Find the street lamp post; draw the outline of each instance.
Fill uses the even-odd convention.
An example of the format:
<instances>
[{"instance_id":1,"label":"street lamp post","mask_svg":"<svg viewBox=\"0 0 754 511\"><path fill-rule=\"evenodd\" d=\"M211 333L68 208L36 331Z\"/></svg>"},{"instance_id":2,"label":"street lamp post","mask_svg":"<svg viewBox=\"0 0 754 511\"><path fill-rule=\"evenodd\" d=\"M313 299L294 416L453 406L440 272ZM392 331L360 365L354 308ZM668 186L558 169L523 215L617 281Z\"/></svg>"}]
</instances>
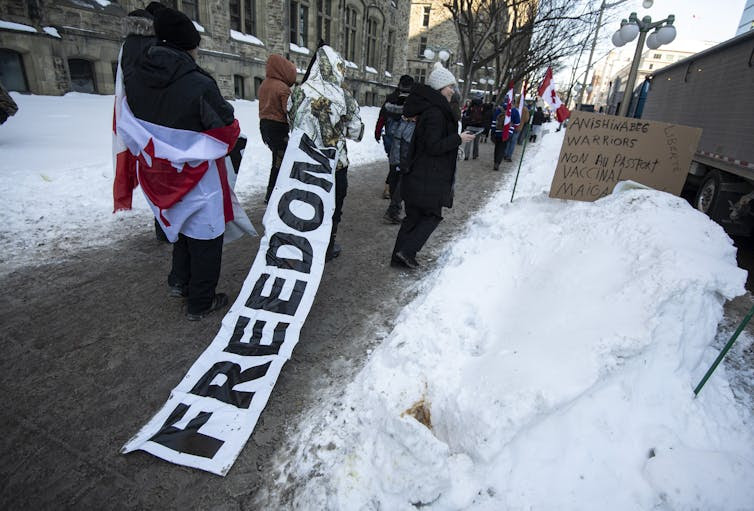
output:
<instances>
[{"instance_id":1,"label":"street lamp post","mask_svg":"<svg viewBox=\"0 0 754 511\"><path fill-rule=\"evenodd\" d=\"M660 45L672 43L676 36L676 30L673 24L676 16L670 15L665 19L652 23L651 16L646 16L640 21L634 11L627 20L622 20L620 29L613 34L612 41L614 45L620 47L632 41L638 36L639 38L626 85L624 95L621 101L621 107L618 115L623 116L627 115L631 95L633 91L645 41L649 49L657 49ZM655 31L647 37L647 33L653 30Z\"/></svg>"},{"instance_id":2,"label":"street lamp post","mask_svg":"<svg viewBox=\"0 0 754 511\"><path fill-rule=\"evenodd\" d=\"M601 4L596 28L584 77L584 81L587 82L598 38L599 31L601 27L603 15L605 10L619 5L629 0L621 0L608 4L603 0ZM577 109L582 104L584 88L579 93L576 102ZM653 4L653 0L644 0L643 5L644 8L650 8Z\"/></svg>"}]
</instances>

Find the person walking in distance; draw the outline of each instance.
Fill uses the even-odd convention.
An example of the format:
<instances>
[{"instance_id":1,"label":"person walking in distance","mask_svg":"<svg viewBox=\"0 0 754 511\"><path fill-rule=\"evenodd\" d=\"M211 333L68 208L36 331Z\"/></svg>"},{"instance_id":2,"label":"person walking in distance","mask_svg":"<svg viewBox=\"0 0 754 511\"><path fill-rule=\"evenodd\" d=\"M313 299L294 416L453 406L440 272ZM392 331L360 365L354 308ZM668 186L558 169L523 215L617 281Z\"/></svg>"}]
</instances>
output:
<instances>
[{"instance_id":1,"label":"person walking in distance","mask_svg":"<svg viewBox=\"0 0 754 511\"><path fill-rule=\"evenodd\" d=\"M389 161L389 170L386 181L390 203L383 218L386 223L393 224L400 224L401 202L399 187L400 178L396 154L401 153L398 147L394 152L393 144L401 145L400 137L403 130L398 130L402 120L403 106L414 83L413 78L407 75L402 75L395 91L388 95L381 109L375 128L375 139L379 141L384 126L383 142Z\"/></svg>"},{"instance_id":2,"label":"person walking in distance","mask_svg":"<svg viewBox=\"0 0 754 511\"><path fill-rule=\"evenodd\" d=\"M473 140L474 135L469 133L458 133L458 116L454 113L450 103L457 88L457 83L453 74L438 63L427 79L427 84L416 84L404 105L404 117L417 117L408 164L402 166L401 189L406 213L397 236L391 259L391 266L414 269L420 266L415 257L442 219L442 207L453 207L453 192L459 145Z\"/></svg>"},{"instance_id":3,"label":"person walking in distance","mask_svg":"<svg viewBox=\"0 0 754 511\"><path fill-rule=\"evenodd\" d=\"M224 100L214 79L196 63L200 36L193 23L184 13L165 7L154 14L154 28L156 41L123 65L125 98L120 104L115 130L138 160L138 181L149 204L167 237L173 244L172 266L168 279L170 296L186 298L188 320L195 321L228 305L228 295L215 292L220 273L222 249L226 223L248 218L239 206L229 185L225 159L237 141L240 131L232 106Z\"/></svg>"},{"instance_id":4,"label":"person walking in distance","mask_svg":"<svg viewBox=\"0 0 754 511\"><path fill-rule=\"evenodd\" d=\"M508 139L506 143L504 154L504 160L508 162L512 162L512 157L518 137L521 123L521 117L518 109L515 104L511 107L510 118L510 125L508 129Z\"/></svg>"},{"instance_id":5,"label":"person walking in distance","mask_svg":"<svg viewBox=\"0 0 754 511\"><path fill-rule=\"evenodd\" d=\"M264 201L267 204L275 185L288 142L289 127L287 115L287 104L291 91L290 87L296 82L296 68L294 63L277 54L271 54L268 59L266 65L266 76L259 88L258 94L259 104L260 131L263 141L272 152L272 161L268 183Z\"/></svg>"},{"instance_id":6,"label":"person walking in distance","mask_svg":"<svg viewBox=\"0 0 754 511\"><path fill-rule=\"evenodd\" d=\"M339 224L342 218L342 210L348 187L347 172L349 163L347 152L346 139L361 141L364 130L364 125L359 115L359 106L353 96L343 85L346 68L344 59L331 47L322 43L316 51L301 85L294 87L288 103L288 115L290 123L293 127L302 129L318 147L336 147L339 155L335 173L335 208L331 235L325 258L327 262L339 256L342 248L335 242Z\"/></svg>"}]
</instances>

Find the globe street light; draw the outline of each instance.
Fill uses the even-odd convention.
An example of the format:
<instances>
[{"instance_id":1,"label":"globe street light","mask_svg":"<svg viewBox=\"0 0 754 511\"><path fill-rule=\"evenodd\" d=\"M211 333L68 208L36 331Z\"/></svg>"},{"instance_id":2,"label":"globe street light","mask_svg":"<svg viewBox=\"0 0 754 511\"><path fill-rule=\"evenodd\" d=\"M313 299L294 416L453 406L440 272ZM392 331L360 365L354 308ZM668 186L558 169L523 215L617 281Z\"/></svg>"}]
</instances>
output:
<instances>
[{"instance_id":1,"label":"globe street light","mask_svg":"<svg viewBox=\"0 0 754 511\"><path fill-rule=\"evenodd\" d=\"M670 43L676 38L676 30L674 26L675 16L670 14L666 19L652 23L651 16L646 16L640 21L634 11L627 20L622 20L620 29L614 33L612 37L613 44L619 47L632 41L638 36L638 41L621 105L618 115L623 116L627 115L630 99L634 86L645 41L648 48L655 50L661 45ZM648 37L647 33L654 30ZM646 4L652 0L645 0Z\"/></svg>"}]
</instances>

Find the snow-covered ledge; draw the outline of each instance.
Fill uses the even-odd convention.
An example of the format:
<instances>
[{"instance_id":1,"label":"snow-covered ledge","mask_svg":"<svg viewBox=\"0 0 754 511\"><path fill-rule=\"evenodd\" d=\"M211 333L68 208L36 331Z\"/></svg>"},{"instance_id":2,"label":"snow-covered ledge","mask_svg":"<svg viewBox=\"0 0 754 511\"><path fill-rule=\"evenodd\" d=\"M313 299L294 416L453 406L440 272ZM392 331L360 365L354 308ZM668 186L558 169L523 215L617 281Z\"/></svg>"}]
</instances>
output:
<instances>
[{"instance_id":1,"label":"snow-covered ledge","mask_svg":"<svg viewBox=\"0 0 754 511\"><path fill-rule=\"evenodd\" d=\"M43 27L44 32L49 35L57 38L62 39L57 30L55 27L47 26Z\"/></svg>"},{"instance_id":2,"label":"snow-covered ledge","mask_svg":"<svg viewBox=\"0 0 754 511\"><path fill-rule=\"evenodd\" d=\"M299 46L293 43L289 43L289 47L291 51L302 54L308 55L310 54L310 50L308 48Z\"/></svg>"},{"instance_id":3,"label":"snow-covered ledge","mask_svg":"<svg viewBox=\"0 0 754 511\"><path fill-rule=\"evenodd\" d=\"M197 31L201 33L205 33L205 31L204 27L195 21L192 20L192 22L197 30Z\"/></svg>"},{"instance_id":4,"label":"snow-covered ledge","mask_svg":"<svg viewBox=\"0 0 754 511\"><path fill-rule=\"evenodd\" d=\"M0 29L20 31L35 33L37 33L37 31L34 27L18 23L11 22L0 20Z\"/></svg>"},{"instance_id":5,"label":"snow-covered ledge","mask_svg":"<svg viewBox=\"0 0 754 511\"><path fill-rule=\"evenodd\" d=\"M384 74L386 77L391 78L392 78L392 74L390 72L386 71L385 70Z\"/></svg>"},{"instance_id":6,"label":"snow-covered ledge","mask_svg":"<svg viewBox=\"0 0 754 511\"><path fill-rule=\"evenodd\" d=\"M354 69L359 69L357 65L354 63L348 60L345 60L345 63L346 67Z\"/></svg>"},{"instance_id":7,"label":"snow-covered ledge","mask_svg":"<svg viewBox=\"0 0 754 511\"><path fill-rule=\"evenodd\" d=\"M231 39L246 43L255 45L260 46L265 46L261 40L254 36L249 34L245 34L232 29L231 28L230 33Z\"/></svg>"},{"instance_id":8,"label":"snow-covered ledge","mask_svg":"<svg viewBox=\"0 0 754 511\"><path fill-rule=\"evenodd\" d=\"M377 74L377 70L372 67L368 66L365 66L365 70L367 73L376 74Z\"/></svg>"}]
</instances>

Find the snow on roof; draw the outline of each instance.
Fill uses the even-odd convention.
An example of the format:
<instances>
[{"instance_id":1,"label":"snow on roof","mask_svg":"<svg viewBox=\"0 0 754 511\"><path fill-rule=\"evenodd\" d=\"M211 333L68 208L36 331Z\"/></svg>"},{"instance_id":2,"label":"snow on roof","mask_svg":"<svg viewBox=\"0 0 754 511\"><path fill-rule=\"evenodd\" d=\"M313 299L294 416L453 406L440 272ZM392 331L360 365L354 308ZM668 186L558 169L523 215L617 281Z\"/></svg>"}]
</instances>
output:
<instances>
[{"instance_id":1,"label":"snow on roof","mask_svg":"<svg viewBox=\"0 0 754 511\"><path fill-rule=\"evenodd\" d=\"M245 34L232 29L230 31L230 35L232 39L243 42L260 46L264 46L264 44L261 40L254 36L249 34Z\"/></svg>"}]
</instances>

